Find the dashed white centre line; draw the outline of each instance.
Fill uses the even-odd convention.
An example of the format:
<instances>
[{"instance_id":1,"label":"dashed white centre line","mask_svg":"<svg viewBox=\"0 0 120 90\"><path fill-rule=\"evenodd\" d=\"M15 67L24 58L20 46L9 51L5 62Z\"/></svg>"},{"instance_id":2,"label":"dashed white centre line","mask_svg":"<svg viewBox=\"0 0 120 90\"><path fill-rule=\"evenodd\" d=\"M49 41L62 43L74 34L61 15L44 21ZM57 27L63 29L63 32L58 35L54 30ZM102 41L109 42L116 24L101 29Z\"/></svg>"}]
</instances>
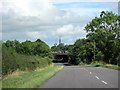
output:
<instances>
[{"instance_id":1,"label":"dashed white centre line","mask_svg":"<svg viewBox=\"0 0 120 90\"><path fill-rule=\"evenodd\" d=\"M98 79L100 78L98 76L94 76Z\"/></svg>"},{"instance_id":2,"label":"dashed white centre line","mask_svg":"<svg viewBox=\"0 0 120 90\"><path fill-rule=\"evenodd\" d=\"M89 73L92 74L92 72Z\"/></svg>"},{"instance_id":3,"label":"dashed white centre line","mask_svg":"<svg viewBox=\"0 0 120 90\"><path fill-rule=\"evenodd\" d=\"M104 81L100 81L103 82L105 84L106 84L108 83Z\"/></svg>"}]
</instances>

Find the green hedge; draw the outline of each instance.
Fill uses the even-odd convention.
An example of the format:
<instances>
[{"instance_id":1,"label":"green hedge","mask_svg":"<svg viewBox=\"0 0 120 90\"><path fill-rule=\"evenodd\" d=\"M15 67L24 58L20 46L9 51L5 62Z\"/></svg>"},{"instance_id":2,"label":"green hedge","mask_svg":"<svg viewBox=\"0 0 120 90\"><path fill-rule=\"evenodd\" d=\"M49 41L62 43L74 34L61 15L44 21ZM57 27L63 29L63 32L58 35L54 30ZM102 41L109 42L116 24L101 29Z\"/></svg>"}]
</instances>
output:
<instances>
[{"instance_id":1,"label":"green hedge","mask_svg":"<svg viewBox=\"0 0 120 90\"><path fill-rule=\"evenodd\" d=\"M48 57L42 58L40 56L36 56L22 55L17 53L13 51L12 50L11 48L7 48L3 47L2 50L2 74L3 76L7 74L9 74L17 70L18 69L23 71L27 70L32 71L30 70L34 70L38 67L40 68L50 65L52 62L53 61L49 58Z\"/></svg>"}]
</instances>

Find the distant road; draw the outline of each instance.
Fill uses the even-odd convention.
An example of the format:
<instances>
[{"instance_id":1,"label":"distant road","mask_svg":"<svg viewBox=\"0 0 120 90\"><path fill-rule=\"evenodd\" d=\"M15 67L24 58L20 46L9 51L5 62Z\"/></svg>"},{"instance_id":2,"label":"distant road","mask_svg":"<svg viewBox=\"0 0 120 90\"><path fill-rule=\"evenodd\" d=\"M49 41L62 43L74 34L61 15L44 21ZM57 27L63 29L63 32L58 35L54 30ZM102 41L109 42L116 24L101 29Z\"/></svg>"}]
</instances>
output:
<instances>
[{"instance_id":1,"label":"distant road","mask_svg":"<svg viewBox=\"0 0 120 90\"><path fill-rule=\"evenodd\" d=\"M110 69L98 67L88 66L71 66L68 64L61 63L61 65L66 65L68 66L64 66L66 67L60 71L54 76L44 84L39 88L118 88L118 72L119 71ZM58 65L60 65L60 63L55 64Z\"/></svg>"}]
</instances>

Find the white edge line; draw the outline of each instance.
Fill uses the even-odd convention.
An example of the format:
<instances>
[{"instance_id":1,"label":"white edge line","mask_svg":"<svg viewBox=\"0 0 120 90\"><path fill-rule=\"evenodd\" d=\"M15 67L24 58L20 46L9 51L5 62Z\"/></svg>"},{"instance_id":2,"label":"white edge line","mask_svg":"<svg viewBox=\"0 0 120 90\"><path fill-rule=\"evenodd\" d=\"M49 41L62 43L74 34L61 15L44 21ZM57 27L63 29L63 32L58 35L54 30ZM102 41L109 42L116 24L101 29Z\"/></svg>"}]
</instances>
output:
<instances>
[{"instance_id":1,"label":"white edge line","mask_svg":"<svg viewBox=\"0 0 120 90\"><path fill-rule=\"evenodd\" d=\"M100 81L103 82L105 84L106 84L108 83L104 81Z\"/></svg>"},{"instance_id":2,"label":"white edge line","mask_svg":"<svg viewBox=\"0 0 120 90\"><path fill-rule=\"evenodd\" d=\"M98 79L100 78L98 76L94 76Z\"/></svg>"}]
</instances>

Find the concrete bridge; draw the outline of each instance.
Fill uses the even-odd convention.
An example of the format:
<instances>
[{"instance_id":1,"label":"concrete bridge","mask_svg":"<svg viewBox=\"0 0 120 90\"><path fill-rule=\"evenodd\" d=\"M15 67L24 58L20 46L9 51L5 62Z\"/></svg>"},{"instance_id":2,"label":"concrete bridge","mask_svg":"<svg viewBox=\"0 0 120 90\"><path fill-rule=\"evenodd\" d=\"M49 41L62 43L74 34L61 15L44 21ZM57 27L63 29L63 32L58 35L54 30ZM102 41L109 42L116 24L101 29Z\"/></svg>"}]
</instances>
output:
<instances>
[{"instance_id":1,"label":"concrete bridge","mask_svg":"<svg viewBox=\"0 0 120 90\"><path fill-rule=\"evenodd\" d=\"M66 51L55 51L57 52L52 52L52 53L54 57L53 62L69 62L70 58L69 59L68 52Z\"/></svg>"}]
</instances>

